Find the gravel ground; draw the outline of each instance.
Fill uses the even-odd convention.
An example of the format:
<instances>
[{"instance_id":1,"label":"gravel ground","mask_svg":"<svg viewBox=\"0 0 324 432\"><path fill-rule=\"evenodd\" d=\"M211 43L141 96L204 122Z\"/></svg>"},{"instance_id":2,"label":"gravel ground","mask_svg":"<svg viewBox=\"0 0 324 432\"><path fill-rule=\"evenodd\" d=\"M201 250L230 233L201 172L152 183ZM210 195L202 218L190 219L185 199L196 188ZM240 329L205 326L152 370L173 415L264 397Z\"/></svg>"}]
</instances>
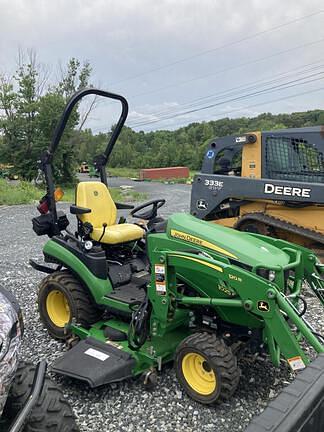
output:
<instances>
[{"instance_id":1,"label":"gravel ground","mask_svg":"<svg viewBox=\"0 0 324 432\"><path fill-rule=\"evenodd\" d=\"M234 396L228 403L213 407L206 407L194 402L186 396L177 383L173 369L169 367L164 368L158 379L158 385L153 392L144 391L140 382L129 381L94 390L89 389L86 385L64 378L55 378L71 403L82 432L113 431L198 431L243 431L251 418L263 410L269 400L277 395L281 388L293 379L293 375L284 364L279 369L275 369L268 360L260 360L253 363L241 361L242 376L238 390ZM28 265L28 258L42 260L42 246L47 239L36 237L31 228L31 219L36 213L34 206L17 206L13 207L0 207L0 236L2 245L0 253L1 282L17 295L24 312L26 330L21 357L34 361L44 358L50 363L64 351L64 345L50 338L39 320L36 303L37 286L43 276ZM167 197L169 204L163 214L186 209L191 188L184 185L163 185L149 184L148 193L154 192L155 196ZM312 321L318 330L323 332L324 328L323 312L313 297L309 297ZM62 206L67 210L67 204Z\"/></svg>"}]
</instances>

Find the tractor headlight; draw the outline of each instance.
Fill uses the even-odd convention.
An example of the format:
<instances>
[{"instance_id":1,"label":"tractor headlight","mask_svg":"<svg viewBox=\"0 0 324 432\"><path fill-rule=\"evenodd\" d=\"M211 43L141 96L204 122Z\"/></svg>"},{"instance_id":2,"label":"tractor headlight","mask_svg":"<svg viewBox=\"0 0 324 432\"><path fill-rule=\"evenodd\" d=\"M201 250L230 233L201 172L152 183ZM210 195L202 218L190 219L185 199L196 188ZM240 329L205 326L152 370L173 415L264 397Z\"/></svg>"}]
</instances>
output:
<instances>
[{"instance_id":1,"label":"tractor headlight","mask_svg":"<svg viewBox=\"0 0 324 432\"><path fill-rule=\"evenodd\" d=\"M276 274L274 270L269 270L269 273L268 278L270 282L273 282L275 280Z\"/></svg>"},{"instance_id":2,"label":"tractor headlight","mask_svg":"<svg viewBox=\"0 0 324 432\"><path fill-rule=\"evenodd\" d=\"M266 269L264 268L260 268L257 270L257 274L263 278L268 280L271 282L273 282L275 280L276 276L276 272L273 270Z\"/></svg>"}]
</instances>

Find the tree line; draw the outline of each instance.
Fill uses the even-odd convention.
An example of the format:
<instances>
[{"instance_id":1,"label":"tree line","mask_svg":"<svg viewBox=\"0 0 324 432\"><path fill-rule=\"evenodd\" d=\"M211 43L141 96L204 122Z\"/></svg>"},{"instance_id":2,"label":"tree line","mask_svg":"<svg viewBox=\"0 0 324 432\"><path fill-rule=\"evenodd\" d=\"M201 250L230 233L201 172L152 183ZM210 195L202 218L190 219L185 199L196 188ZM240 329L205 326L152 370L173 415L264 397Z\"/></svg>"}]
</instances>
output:
<instances>
[{"instance_id":1,"label":"tree line","mask_svg":"<svg viewBox=\"0 0 324 432\"><path fill-rule=\"evenodd\" d=\"M194 171L200 168L203 156L211 139L224 136L240 134L253 131L266 131L278 129L304 127L324 124L324 110L312 110L305 112L299 112L288 114L278 114L264 113L254 117L226 118L204 122L196 122L173 131L165 130L159 130L145 133L141 131L137 132L126 126L123 130L113 152L109 163L110 167L120 167L141 168L148 167L187 166ZM83 137L79 152L79 160L92 161L94 156L104 149L108 138L107 134L92 135L91 130L87 130L83 132Z\"/></svg>"}]
</instances>

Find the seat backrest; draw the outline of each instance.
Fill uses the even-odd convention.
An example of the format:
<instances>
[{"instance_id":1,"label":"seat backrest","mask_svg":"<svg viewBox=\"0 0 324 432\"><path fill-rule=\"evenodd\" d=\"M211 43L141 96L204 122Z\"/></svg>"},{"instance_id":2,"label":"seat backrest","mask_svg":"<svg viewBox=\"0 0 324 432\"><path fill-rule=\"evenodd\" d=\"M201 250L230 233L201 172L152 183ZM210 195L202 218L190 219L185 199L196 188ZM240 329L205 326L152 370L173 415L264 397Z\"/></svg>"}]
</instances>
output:
<instances>
[{"instance_id":1,"label":"seat backrest","mask_svg":"<svg viewBox=\"0 0 324 432\"><path fill-rule=\"evenodd\" d=\"M81 182L77 185L76 194L76 205L82 207L91 209L91 213L79 215L78 217L83 223L88 222L95 228L102 228L104 222L108 226L116 224L117 212L116 206L111 196L107 187L104 183L94 181L92 182Z\"/></svg>"}]
</instances>

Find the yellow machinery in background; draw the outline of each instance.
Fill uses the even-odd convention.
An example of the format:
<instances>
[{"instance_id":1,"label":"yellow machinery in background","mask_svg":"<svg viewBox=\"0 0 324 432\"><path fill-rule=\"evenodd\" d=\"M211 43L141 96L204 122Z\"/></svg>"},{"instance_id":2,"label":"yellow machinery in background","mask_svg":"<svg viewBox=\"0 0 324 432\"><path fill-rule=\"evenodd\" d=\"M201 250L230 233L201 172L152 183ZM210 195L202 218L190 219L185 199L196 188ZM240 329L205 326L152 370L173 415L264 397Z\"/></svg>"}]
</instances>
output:
<instances>
[{"instance_id":1,"label":"yellow machinery in background","mask_svg":"<svg viewBox=\"0 0 324 432\"><path fill-rule=\"evenodd\" d=\"M324 259L324 127L318 126L306 128L279 130L268 132L254 132L236 136L224 137L211 141L204 157L201 172L195 176L192 188L191 203L191 213L197 217L240 230L281 238L313 249Z\"/></svg>"}]
</instances>

